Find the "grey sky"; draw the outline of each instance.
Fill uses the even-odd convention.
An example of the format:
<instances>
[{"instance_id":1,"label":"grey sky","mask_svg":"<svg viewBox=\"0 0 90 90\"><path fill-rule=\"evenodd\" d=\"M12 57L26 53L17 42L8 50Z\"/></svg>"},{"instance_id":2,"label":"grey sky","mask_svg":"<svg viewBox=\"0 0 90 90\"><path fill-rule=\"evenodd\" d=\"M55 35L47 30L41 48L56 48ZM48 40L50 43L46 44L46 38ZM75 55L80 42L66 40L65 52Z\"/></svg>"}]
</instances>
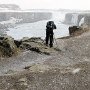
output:
<instances>
[{"instance_id":1,"label":"grey sky","mask_svg":"<svg viewBox=\"0 0 90 90\"><path fill-rule=\"evenodd\" d=\"M0 4L15 4L19 5L22 9L61 9L59 8L66 9L73 9L86 10L90 10L90 0L0 0Z\"/></svg>"}]
</instances>

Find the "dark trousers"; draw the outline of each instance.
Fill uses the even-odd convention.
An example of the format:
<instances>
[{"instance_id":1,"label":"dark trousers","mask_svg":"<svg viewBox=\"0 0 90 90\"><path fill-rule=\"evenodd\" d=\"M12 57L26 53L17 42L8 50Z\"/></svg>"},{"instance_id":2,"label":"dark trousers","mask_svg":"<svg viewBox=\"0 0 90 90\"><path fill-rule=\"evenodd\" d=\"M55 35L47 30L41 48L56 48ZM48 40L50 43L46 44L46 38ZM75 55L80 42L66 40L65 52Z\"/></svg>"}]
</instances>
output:
<instances>
[{"instance_id":1,"label":"dark trousers","mask_svg":"<svg viewBox=\"0 0 90 90\"><path fill-rule=\"evenodd\" d=\"M53 47L53 33L50 33L46 32L46 44L47 46L49 41L49 43L50 47Z\"/></svg>"}]
</instances>

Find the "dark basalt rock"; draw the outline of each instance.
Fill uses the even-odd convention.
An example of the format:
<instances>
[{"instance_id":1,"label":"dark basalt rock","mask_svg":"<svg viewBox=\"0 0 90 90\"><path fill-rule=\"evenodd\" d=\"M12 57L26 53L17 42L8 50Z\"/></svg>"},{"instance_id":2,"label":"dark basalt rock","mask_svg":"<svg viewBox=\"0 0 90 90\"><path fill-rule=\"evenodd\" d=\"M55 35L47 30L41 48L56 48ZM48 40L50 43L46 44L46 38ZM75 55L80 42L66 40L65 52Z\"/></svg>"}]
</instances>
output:
<instances>
[{"instance_id":1,"label":"dark basalt rock","mask_svg":"<svg viewBox=\"0 0 90 90\"><path fill-rule=\"evenodd\" d=\"M25 49L37 52L38 53L42 53L48 55L50 55L51 49L45 45L44 44L44 40L43 40L39 37L35 38L37 37L27 38L28 37L24 38L21 40L22 42L20 46L21 49Z\"/></svg>"},{"instance_id":2,"label":"dark basalt rock","mask_svg":"<svg viewBox=\"0 0 90 90\"><path fill-rule=\"evenodd\" d=\"M69 34L72 35L77 31L79 30L79 27L77 26L73 26L69 27Z\"/></svg>"},{"instance_id":3,"label":"dark basalt rock","mask_svg":"<svg viewBox=\"0 0 90 90\"><path fill-rule=\"evenodd\" d=\"M0 37L0 56L11 56L17 52L17 48L14 42L14 39L12 37L8 36L2 36L4 37Z\"/></svg>"}]
</instances>

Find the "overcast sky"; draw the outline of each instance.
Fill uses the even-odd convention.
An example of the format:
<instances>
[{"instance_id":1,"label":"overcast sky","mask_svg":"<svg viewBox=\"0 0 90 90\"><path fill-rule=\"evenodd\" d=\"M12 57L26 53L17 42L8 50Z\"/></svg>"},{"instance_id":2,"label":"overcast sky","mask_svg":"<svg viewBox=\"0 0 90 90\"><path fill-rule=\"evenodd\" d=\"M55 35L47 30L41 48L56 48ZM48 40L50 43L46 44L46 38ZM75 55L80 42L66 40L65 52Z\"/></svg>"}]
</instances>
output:
<instances>
[{"instance_id":1,"label":"overcast sky","mask_svg":"<svg viewBox=\"0 0 90 90\"><path fill-rule=\"evenodd\" d=\"M15 4L19 5L22 9L61 9L59 8L66 9L71 9L86 10L90 10L90 0L0 0L0 4Z\"/></svg>"}]
</instances>

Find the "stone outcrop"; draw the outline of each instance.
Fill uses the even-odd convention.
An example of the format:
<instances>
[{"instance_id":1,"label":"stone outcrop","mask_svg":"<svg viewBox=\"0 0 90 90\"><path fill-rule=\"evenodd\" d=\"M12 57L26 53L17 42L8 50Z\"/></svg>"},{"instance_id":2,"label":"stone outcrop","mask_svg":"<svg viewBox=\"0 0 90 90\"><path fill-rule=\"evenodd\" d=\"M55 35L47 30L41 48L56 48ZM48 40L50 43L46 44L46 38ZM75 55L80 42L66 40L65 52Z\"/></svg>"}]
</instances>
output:
<instances>
[{"instance_id":1,"label":"stone outcrop","mask_svg":"<svg viewBox=\"0 0 90 90\"><path fill-rule=\"evenodd\" d=\"M11 56L16 53L17 53L17 48L14 42L14 39L12 37L8 36L3 36L5 37L0 37L0 56Z\"/></svg>"},{"instance_id":2,"label":"stone outcrop","mask_svg":"<svg viewBox=\"0 0 90 90\"><path fill-rule=\"evenodd\" d=\"M9 57L13 55L18 54L18 51L19 53L21 49L21 51L24 50L29 50L42 54L50 55L51 53L55 52L55 49L54 48L50 48L48 47L44 44L44 40L43 40L39 37L35 38L37 37L33 37L31 38L25 37L21 40L14 40L12 37L8 36L3 36L1 37L0 38L0 57L2 57L9 56Z\"/></svg>"},{"instance_id":3,"label":"stone outcrop","mask_svg":"<svg viewBox=\"0 0 90 90\"><path fill-rule=\"evenodd\" d=\"M64 24L74 25L79 26L79 24L82 18L84 18L84 22L83 23L89 26L90 26L90 13L67 13L65 16Z\"/></svg>"},{"instance_id":4,"label":"stone outcrop","mask_svg":"<svg viewBox=\"0 0 90 90\"><path fill-rule=\"evenodd\" d=\"M71 26L70 28L69 26L69 33L70 35L74 35L75 32L79 30L79 27L75 26Z\"/></svg>"},{"instance_id":5,"label":"stone outcrop","mask_svg":"<svg viewBox=\"0 0 90 90\"><path fill-rule=\"evenodd\" d=\"M90 30L88 29L87 25L83 25L81 26L73 26L69 27L69 32L70 36L77 36L82 34Z\"/></svg>"},{"instance_id":6,"label":"stone outcrop","mask_svg":"<svg viewBox=\"0 0 90 90\"><path fill-rule=\"evenodd\" d=\"M41 38L37 37L39 38L32 37L34 38L24 38L20 41L21 43L20 48L29 50L34 51L38 53L41 53L49 55L50 53L54 51L54 50L50 48L45 45L44 46L44 42Z\"/></svg>"},{"instance_id":7,"label":"stone outcrop","mask_svg":"<svg viewBox=\"0 0 90 90\"><path fill-rule=\"evenodd\" d=\"M85 18L85 24L89 26L90 28L90 15L87 15Z\"/></svg>"}]
</instances>

